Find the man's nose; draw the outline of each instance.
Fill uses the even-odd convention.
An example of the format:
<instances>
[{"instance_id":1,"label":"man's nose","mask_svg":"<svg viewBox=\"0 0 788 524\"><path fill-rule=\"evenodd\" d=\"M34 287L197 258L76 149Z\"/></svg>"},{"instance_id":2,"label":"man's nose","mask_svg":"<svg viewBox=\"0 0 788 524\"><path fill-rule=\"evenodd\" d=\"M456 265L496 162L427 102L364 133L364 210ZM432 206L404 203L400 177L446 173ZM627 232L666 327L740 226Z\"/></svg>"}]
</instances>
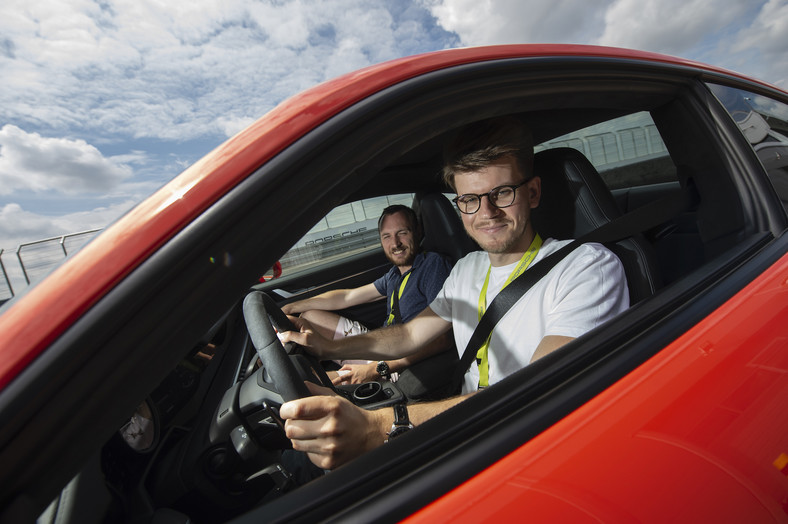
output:
<instances>
[{"instance_id":1,"label":"man's nose","mask_svg":"<svg viewBox=\"0 0 788 524\"><path fill-rule=\"evenodd\" d=\"M497 216L501 212L500 208L493 205L490 199L490 195L483 195L480 199L480 208L478 212L483 217L487 218Z\"/></svg>"}]
</instances>

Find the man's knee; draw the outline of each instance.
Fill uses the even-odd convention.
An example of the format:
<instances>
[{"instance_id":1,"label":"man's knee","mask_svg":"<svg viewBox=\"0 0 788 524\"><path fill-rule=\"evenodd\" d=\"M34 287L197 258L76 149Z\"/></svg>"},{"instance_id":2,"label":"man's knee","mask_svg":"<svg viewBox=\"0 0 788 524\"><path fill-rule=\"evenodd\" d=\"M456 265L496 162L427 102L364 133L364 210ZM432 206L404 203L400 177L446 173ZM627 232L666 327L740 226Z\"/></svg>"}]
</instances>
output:
<instances>
[{"instance_id":1,"label":"man's knee","mask_svg":"<svg viewBox=\"0 0 788 524\"><path fill-rule=\"evenodd\" d=\"M334 313L321 310L308 310L301 313L301 318L305 319L315 329L323 336L330 339L334 338L341 317Z\"/></svg>"},{"instance_id":2,"label":"man's knee","mask_svg":"<svg viewBox=\"0 0 788 524\"><path fill-rule=\"evenodd\" d=\"M307 320L308 322L313 323L320 322L321 314L326 312L318 310L308 310L301 313L300 317Z\"/></svg>"}]
</instances>

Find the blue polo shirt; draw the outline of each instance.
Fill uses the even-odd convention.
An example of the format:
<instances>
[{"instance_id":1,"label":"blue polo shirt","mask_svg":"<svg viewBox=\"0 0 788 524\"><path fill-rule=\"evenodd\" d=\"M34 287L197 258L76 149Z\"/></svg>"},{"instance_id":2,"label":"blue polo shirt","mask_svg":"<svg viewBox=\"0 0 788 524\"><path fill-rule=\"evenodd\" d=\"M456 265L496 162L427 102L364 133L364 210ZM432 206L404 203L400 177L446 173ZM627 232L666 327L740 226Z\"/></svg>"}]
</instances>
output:
<instances>
[{"instance_id":1,"label":"blue polo shirt","mask_svg":"<svg viewBox=\"0 0 788 524\"><path fill-rule=\"evenodd\" d=\"M440 255L430 252L417 254L413 263L410 277L399 300L399 309L402 321L406 322L420 313L431 304L442 287L451 270L451 264ZM386 320L391 312L391 294L398 290L403 276L395 265L388 272L373 283L380 294L386 296L387 313L386 311Z\"/></svg>"}]
</instances>

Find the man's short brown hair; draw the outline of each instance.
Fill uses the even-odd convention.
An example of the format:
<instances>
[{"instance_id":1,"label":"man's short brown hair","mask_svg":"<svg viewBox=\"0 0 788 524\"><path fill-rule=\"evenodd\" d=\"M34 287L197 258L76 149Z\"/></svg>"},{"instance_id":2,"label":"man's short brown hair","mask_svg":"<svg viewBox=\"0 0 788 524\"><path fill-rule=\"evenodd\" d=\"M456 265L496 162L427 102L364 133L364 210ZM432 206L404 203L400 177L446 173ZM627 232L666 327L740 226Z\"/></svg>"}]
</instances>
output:
<instances>
[{"instance_id":1,"label":"man's short brown hair","mask_svg":"<svg viewBox=\"0 0 788 524\"><path fill-rule=\"evenodd\" d=\"M533 140L530 130L519 120L513 117L499 117L472 123L462 128L454 139L445 149L444 158L443 179L448 186L455 190L454 175L482 169L507 156L513 156L526 181L532 177L533 165Z\"/></svg>"}]
</instances>

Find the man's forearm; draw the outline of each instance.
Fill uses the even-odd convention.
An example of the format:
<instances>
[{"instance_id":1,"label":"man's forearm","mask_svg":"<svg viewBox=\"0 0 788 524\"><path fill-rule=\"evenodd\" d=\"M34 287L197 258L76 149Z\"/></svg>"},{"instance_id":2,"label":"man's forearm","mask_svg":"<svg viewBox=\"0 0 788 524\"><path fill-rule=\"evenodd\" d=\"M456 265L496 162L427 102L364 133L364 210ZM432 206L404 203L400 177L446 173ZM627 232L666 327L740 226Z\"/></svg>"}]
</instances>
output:
<instances>
[{"instance_id":1,"label":"man's forearm","mask_svg":"<svg viewBox=\"0 0 788 524\"><path fill-rule=\"evenodd\" d=\"M375 360L395 360L409 355L417 351L418 347L410 335L409 330L403 325L396 325L383 329L374 330L364 334L333 340L331 345L330 354L320 354L320 358L326 358L348 360L358 359Z\"/></svg>"},{"instance_id":2,"label":"man's forearm","mask_svg":"<svg viewBox=\"0 0 788 524\"><path fill-rule=\"evenodd\" d=\"M462 395L438 401L411 404L407 405L409 421L415 426L419 425L458 404L471 396L473 393ZM391 407L376 409L373 412L378 434L386 435L390 430L394 420L394 413Z\"/></svg>"},{"instance_id":3,"label":"man's forearm","mask_svg":"<svg viewBox=\"0 0 788 524\"><path fill-rule=\"evenodd\" d=\"M383 298L372 283L357 288L329 290L316 296L287 304L282 308L285 313L291 314L301 313L310 310L337 311L357 305L374 301Z\"/></svg>"},{"instance_id":4,"label":"man's forearm","mask_svg":"<svg viewBox=\"0 0 788 524\"><path fill-rule=\"evenodd\" d=\"M284 308L289 314L300 313L309 310L319 309L317 310L333 311L343 309L346 295L349 290L341 289L329 291L319 295L291 303Z\"/></svg>"},{"instance_id":5,"label":"man's forearm","mask_svg":"<svg viewBox=\"0 0 788 524\"><path fill-rule=\"evenodd\" d=\"M391 372L399 372L403 371L412 365L422 360L446 350L451 346L452 336L451 332L446 332L435 339L428 344L411 355L395 360L387 361Z\"/></svg>"},{"instance_id":6,"label":"man's forearm","mask_svg":"<svg viewBox=\"0 0 788 524\"><path fill-rule=\"evenodd\" d=\"M451 324L438 316L428 307L421 313L407 323L373 331L365 334L333 340L327 339L312 328L309 323L300 318L292 319L300 331L288 331L280 334L280 339L284 342L294 342L303 346L311 353L322 360L337 359L395 360L411 355L451 329Z\"/></svg>"}]
</instances>

